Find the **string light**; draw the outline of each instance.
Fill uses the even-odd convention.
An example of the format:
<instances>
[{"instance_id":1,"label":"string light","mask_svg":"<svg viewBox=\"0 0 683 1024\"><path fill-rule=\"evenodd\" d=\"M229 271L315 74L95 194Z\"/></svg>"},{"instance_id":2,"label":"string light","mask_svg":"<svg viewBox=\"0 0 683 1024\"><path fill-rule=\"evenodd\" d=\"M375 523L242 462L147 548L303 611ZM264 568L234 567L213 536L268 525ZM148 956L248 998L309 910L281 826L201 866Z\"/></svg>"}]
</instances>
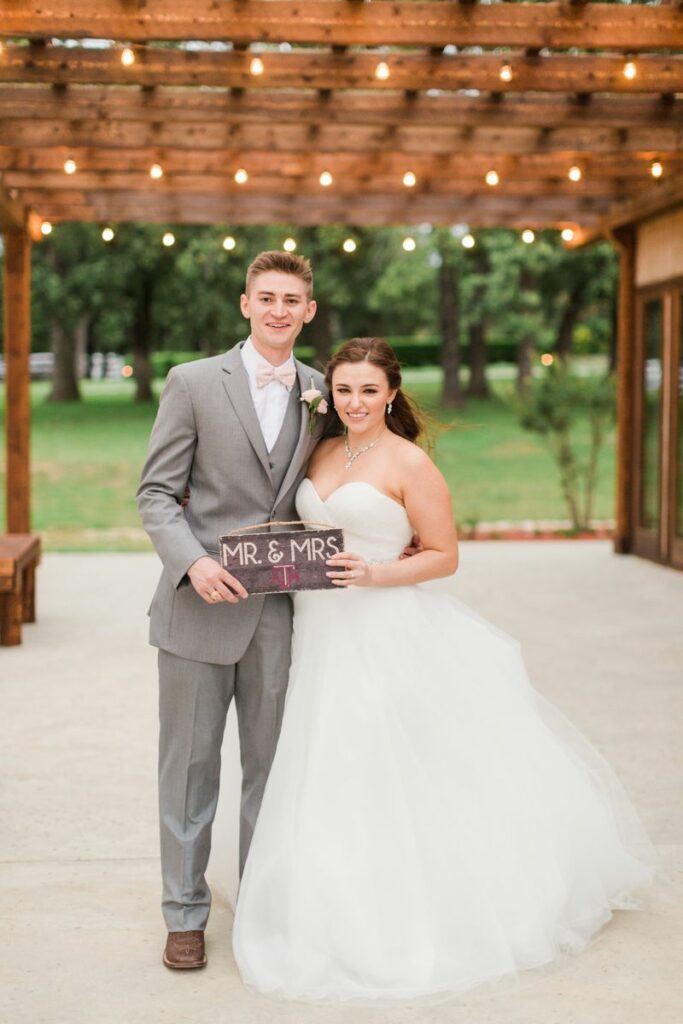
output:
<instances>
[{"instance_id":1,"label":"string light","mask_svg":"<svg viewBox=\"0 0 683 1024\"><path fill-rule=\"evenodd\" d=\"M402 247L406 252L411 252L415 250L416 246L416 242L414 238L410 237L403 238Z\"/></svg>"},{"instance_id":2,"label":"string light","mask_svg":"<svg viewBox=\"0 0 683 1024\"><path fill-rule=\"evenodd\" d=\"M498 185L500 180L498 173L494 170L490 170L486 173L485 180L486 184L490 186L494 186Z\"/></svg>"},{"instance_id":3,"label":"string light","mask_svg":"<svg viewBox=\"0 0 683 1024\"><path fill-rule=\"evenodd\" d=\"M574 230L571 228L564 228L561 232L561 237L563 241L569 242L573 240L574 236Z\"/></svg>"},{"instance_id":4,"label":"string light","mask_svg":"<svg viewBox=\"0 0 683 1024\"><path fill-rule=\"evenodd\" d=\"M105 227L102 231L101 236L104 241L108 243L114 239L115 235L114 230L110 227Z\"/></svg>"},{"instance_id":5,"label":"string light","mask_svg":"<svg viewBox=\"0 0 683 1024\"><path fill-rule=\"evenodd\" d=\"M233 250L236 246L236 241L234 237L228 234L223 240L222 245L225 251L229 251Z\"/></svg>"},{"instance_id":6,"label":"string light","mask_svg":"<svg viewBox=\"0 0 683 1024\"><path fill-rule=\"evenodd\" d=\"M151 166L149 173L151 178L156 180L160 179L163 175L163 169L157 162Z\"/></svg>"},{"instance_id":7,"label":"string light","mask_svg":"<svg viewBox=\"0 0 683 1024\"><path fill-rule=\"evenodd\" d=\"M75 173L77 169L76 162L72 158L68 158L65 162L63 166L64 171L66 174L71 175Z\"/></svg>"},{"instance_id":8,"label":"string light","mask_svg":"<svg viewBox=\"0 0 683 1024\"><path fill-rule=\"evenodd\" d=\"M295 238L289 237L284 240L283 245L283 249L288 252L293 252L297 249L297 244Z\"/></svg>"},{"instance_id":9,"label":"string light","mask_svg":"<svg viewBox=\"0 0 683 1024\"><path fill-rule=\"evenodd\" d=\"M461 242L462 246L467 249L472 249L475 245L475 239L471 233L467 233L462 237Z\"/></svg>"},{"instance_id":10,"label":"string light","mask_svg":"<svg viewBox=\"0 0 683 1024\"><path fill-rule=\"evenodd\" d=\"M53 229L52 223L48 221L43 221L41 225L41 232L43 236L47 236L51 234Z\"/></svg>"},{"instance_id":11,"label":"string light","mask_svg":"<svg viewBox=\"0 0 683 1024\"><path fill-rule=\"evenodd\" d=\"M533 230L529 229L525 229L522 233L521 237L523 242L527 244L532 244L535 240L535 234Z\"/></svg>"},{"instance_id":12,"label":"string light","mask_svg":"<svg viewBox=\"0 0 683 1024\"><path fill-rule=\"evenodd\" d=\"M380 61L377 65L375 69L375 77L379 80L387 80L390 76L391 72L388 64L384 61Z\"/></svg>"},{"instance_id":13,"label":"string light","mask_svg":"<svg viewBox=\"0 0 683 1024\"><path fill-rule=\"evenodd\" d=\"M129 67L134 64L136 59L134 51L129 47L125 47L121 53L121 64L125 67Z\"/></svg>"},{"instance_id":14,"label":"string light","mask_svg":"<svg viewBox=\"0 0 683 1024\"><path fill-rule=\"evenodd\" d=\"M240 168L235 171L234 178L235 182L240 185L246 183L248 179L248 172L244 168Z\"/></svg>"},{"instance_id":15,"label":"string light","mask_svg":"<svg viewBox=\"0 0 683 1024\"><path fill-rule=\"evenodd\" d=\"M415 186L417 181L416 176L413 171L406 171L403 176L403 186L411 188Z\"/></svg>"},{"instance_id":16,"label":"string light","mask_svg":"<svg viewBox=\"0 0 683 1024\"><path fill-rule=\"evenodd\" d=\"M251 60L250 67L250 73L255 76L263 74L265 67L263 62L260 57L255 57Z\"/></svg>"},{"instance_id":17,"label":"string light","mask_svg":"<svg viewBox=\"0 0 683 1024\"><path fill-rule=\"evenodd\" d=\"M174 234L171 232L166 232L162 238L162 242L165 247L169 247L173 246L176 240Z\"/></svg>"},{"instance_id":18,"label":"string light","mask_svg":"<svg viewBox=\"0 0 683 1024\"><path fill-rule=\"evenodd\" d=\"M574 165L569 168L568 177L571 181L576 182L580 181L582 177L582 170L578 165Z\"/></svg>"},{"instance_id":19,"label":"string light","mask_svg":"<svg viewBox=\"0 0 683 1024\"><path fill-rule=\"evenodd\" d=\"M509 82L512 80L513 74L511 65L506 62L500 67L499 76L501 80L505 82Z\"/></svg>"},{"instance_id":20,"label":"string light","mask_svg":"<svg viewBox=\"0 0 683 1024\"><path fill-rule=\"evenodd\" d=\"M549 366L553 365L554 361L554 356L550 353L543 353L540 358L541 363L545 366Z\"/></svg>"},{"instance_id":21,"label":"string light","mask_svg":"<svg viewBox=\"0 0 683 1024\"><path fill-rule=\"evenodd\" d=\"M347 253L351 253L355 251L357 247L356 241L352 238L346 238L343 243L343 250Z\"/></svg>"},{"instance_id":22,"label":"string light","mask_svg":"<svg viewBox=\"0 0 683 1024\"><path fill-rule=\"evenodd\" d=\"M324 187L328 187L332 185L333 181L333 176L329 171L325 170L320 175L319 180L320 184Z\"/></svg>"},{"instance_id":23,"label":"string light","mask_svg":"<svg viewBox=\"0 0 683 1024\"><path fill-rule=\"evenodd\" d=\"M636 78L637 72L637 68L635 62L631 60L625 62L623 69L623 73L624 77L628 80L632 80Z\"/></svg>"},{"instance_id":24,"label":"string light","mask_svg":"<svg viewBox=\"0 0 683 1024\"><path fill-rule=\"evenodd\" d=\"M662 163L658 160L654 160L651 164L650 168L650 172L652 176L656 178L660 178L663 174L663 167Z\"/></svg>"}]
</instances>

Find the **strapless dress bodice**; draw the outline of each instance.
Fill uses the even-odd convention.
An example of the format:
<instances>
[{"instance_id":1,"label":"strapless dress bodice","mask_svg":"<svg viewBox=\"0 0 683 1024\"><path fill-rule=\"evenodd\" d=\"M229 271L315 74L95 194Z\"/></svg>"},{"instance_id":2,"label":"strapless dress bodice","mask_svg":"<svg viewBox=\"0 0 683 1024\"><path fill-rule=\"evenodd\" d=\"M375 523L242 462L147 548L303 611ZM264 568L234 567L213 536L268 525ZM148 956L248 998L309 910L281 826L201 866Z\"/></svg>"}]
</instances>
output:
<instances>
[{"instance_id":1,"label":"strapless dress bodice","mask_svg":"<svg viewBox=\"0 0 683 1024\"><path fill-rule=\"evenodd\" d=\"M351 481L338 487L324 500L319 496L310 478L305 478L299 487L296 497L296 506L300 518L344 529L345 547L370 561L390 561L398 558L412 537L413 530L404 507L369 483L362 481Z\"/></svg>"}]
</instances>

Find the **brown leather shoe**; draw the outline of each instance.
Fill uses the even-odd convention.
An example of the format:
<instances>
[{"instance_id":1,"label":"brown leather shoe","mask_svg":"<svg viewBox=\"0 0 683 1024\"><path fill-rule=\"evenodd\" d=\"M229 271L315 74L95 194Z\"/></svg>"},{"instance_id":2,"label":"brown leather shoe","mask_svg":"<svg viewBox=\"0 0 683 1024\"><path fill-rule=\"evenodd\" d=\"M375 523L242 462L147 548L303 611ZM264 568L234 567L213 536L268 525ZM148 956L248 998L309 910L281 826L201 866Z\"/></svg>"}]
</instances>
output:
<instances>
[{"instance_id":1,"label":"brown leather shoe","mask_svg":"<svg viewBox=\"0 0 683 1024\"><path fill-rule=\"evenodd\" d=\"M205 953L204 932L200 930L191 930L193 931L169 932L165 949L163 955L163 963L168 967L174 969L194 969L206 966L207 960Z\"/></svg>"}]
</instances>

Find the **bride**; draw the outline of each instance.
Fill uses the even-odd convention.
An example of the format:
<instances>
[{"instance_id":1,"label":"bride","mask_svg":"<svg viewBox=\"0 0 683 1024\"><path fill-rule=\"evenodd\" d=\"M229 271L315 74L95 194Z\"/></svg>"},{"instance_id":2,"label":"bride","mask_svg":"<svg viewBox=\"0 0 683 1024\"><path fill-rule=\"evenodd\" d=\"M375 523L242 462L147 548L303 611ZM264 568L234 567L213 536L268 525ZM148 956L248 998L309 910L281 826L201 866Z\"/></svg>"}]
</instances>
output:
<instances>
[{"instance_id":1,"label":"bride","mask_svg":"<svg viewBox=\"0 0 683 1024\"><path fill-rule=\"evenodd\" d=\"M329 563L334 590L296 593L292 667L281 734L239 891L233 934L234 954L245 984L262 992L294 999L396 999L458 992L582 949L618 908L631 908L654 875L652 846L605 760L530 686L517 643L451 597L422 584L455 573L459 556L449 493L444 477L416 442L421 430L418 413L402 391L399 365L391 347L379 338L348 341L329 362L326 379L342 433L319 444L296 499L300 517L344 528L347 550ZM409 559L398 557L416 531L422 549Z\"/></svg>"}]
</instances>

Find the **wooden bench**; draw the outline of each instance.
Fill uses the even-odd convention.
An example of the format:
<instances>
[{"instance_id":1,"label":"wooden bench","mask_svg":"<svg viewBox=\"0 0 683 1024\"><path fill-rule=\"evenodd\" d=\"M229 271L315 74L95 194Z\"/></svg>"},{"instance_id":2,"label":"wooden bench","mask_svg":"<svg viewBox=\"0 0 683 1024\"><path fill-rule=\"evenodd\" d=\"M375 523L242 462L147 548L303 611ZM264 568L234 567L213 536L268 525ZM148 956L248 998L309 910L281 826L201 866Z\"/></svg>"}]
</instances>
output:
<instances>
[{"instance_id":1,"label":"wooden bench","mask_svg":"<svg viewBox=\"0 0 683 1024\"><path fill-rule=\"evenodd\" d=\"M35 621L35 569L40 560L41 550L40 538L33 534L0 534L0 645L6 646L21 644L21 628L23 623Z\"/></svg>"}]
</instances>

